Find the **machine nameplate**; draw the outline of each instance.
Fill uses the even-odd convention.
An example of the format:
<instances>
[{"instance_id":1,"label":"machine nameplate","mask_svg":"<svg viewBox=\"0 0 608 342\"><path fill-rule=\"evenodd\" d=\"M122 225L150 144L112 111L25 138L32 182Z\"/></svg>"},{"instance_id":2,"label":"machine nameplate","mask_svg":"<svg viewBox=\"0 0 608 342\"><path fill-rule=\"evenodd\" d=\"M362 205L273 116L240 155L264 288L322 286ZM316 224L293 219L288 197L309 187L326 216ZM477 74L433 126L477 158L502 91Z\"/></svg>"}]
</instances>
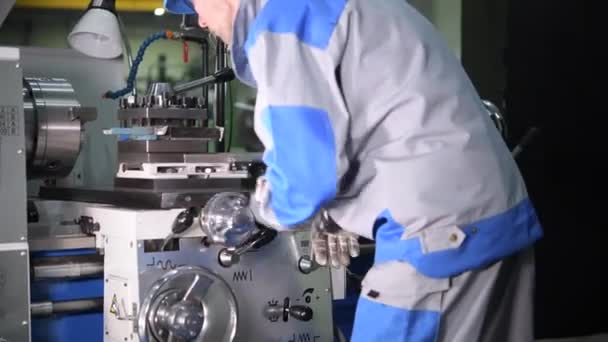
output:
<instances>
[{"instance_id":1,"label":"machine nameplate","mask_svg":"<svg viewBox=\"0 0 608 342\"><path fill-rule=\"evenodd\" d=\"M0 106L0 136L16 136L20 134L19 126L20 128L19 112L18 108L15 106Z\"/></svg>"}]
</instances>

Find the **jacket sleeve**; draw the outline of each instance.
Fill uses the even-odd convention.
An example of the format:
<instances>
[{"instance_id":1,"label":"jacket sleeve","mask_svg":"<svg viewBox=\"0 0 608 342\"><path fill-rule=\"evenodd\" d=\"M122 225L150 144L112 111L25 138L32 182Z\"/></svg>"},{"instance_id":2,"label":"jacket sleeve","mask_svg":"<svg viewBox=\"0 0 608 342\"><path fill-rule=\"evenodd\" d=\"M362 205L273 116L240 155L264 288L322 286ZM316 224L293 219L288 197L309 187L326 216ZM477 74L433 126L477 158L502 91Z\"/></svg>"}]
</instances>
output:
<instances>
[{"instance_id":1,"label":"jacket sleeve","mask_svg":"<svg viewBox=\"0 0 608 342\"><path fill-rule=\"evenodd\" d=\"M276 223L287 227L299 224L310 218L322 207L335 198L339 188L339 184L349 165L346 148L350 118L344 102L337 77L338 73L341 47L340 39L335 34L335 27L344 8L336 5L335 8L313 8L308 11L282 11L283 15L272 16L272 10L266 8L254 25L247 41L246 49L251 69L257 85L257 96L255 116L255 130L265 147L264 158L267 167L266 178L270 192L266 212L270 211ZM289 25L296 25L292 31Z\"/></svg>"}]
</instances>

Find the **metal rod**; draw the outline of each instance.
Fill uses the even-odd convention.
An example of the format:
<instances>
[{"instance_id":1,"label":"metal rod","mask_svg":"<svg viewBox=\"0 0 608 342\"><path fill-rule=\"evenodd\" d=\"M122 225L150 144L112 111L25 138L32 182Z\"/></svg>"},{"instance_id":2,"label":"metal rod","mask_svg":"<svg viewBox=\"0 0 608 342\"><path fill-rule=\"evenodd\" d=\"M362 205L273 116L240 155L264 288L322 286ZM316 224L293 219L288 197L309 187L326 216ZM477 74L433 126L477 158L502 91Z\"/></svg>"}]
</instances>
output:
<instances>
[{"instance_id":1,"label":"metal rod","mask_svg":"<svg viewBox=\"0 0 608 342\"><path fill-rule=\"evenodd\" d=\"M52 301L36 302L31 303L30 308L32 317L43 317L55 314L73 314L95 312L99 312L103 310L103 297L99 297L97 298L84 299L78 300L60 301L50 302Z\"/></svg>"},{"instance_id":2,"label":"metal rod","mask_svg":"<svg viewBox=\"0 0 608 342\"><path fill-rule=\"evenodd\" d=\"M225 117L225 99L226 83L220 83L215 85L215 125L218 126L224 127L226 122ZM225 68L226 64L226 49L225 44L218 39L216 47L216 72L221 70ZM223 139L217 143L217 152L225 152L225 140Z\"/></svg>"},{"instance_id":3,"label":"metal rod","mask_svg":"<svg viewBox=\"0 0 608 342\"><path fill-rule=\"evenodd\" d=\"M536 127L531 127L526 133L519 143L515 146L512 152L513 157L517 159L522 152L531 142L536 136L539 132L539 129Z\"/></svg>"},{"instance_id":4,"label":"metal rod","mask_svg":"<svg viewBox=\"0 0 608 342\"><path fill-rule=\"evenodd\" d=\"M78 255L74 256L50 257L40 257L32 260L32 276L35 281L46 279L84 278L99 277L103 275L103 257L99 255Z\"/></svg>"},{"instance_id":5,"label":"metal rod","mask_svg":"<svg viewBox=\"0 0 608 342\"><path fill-rule=\"evenodd\" d=\"M209 74L209 44L206 39L201 42L202 66L202 72L203 78ZM209 88L208 86L203 86L202 92L203 104L205 108L208 106Z\"/></svg>"},{"instance_id":6,"label":"metal rod","mask_svg":"<svg viewBox=\"0 0 608 342\"><path fill-rule=\"evenodd\" d=\"M214 83L221 83L230 81L235 78L234 71L230 68L223 68L211 75L206 76L202 78L175 86L173 88L173 93L176 94L188 91L196 88L205 86Z\"/></svg>"},{"instance_id":7,"label":"metal rod","mask_svg":"<svg viewBox=\"0 0 608 342\"><path fill-rule=\"evenodd\" d=\"M175 94L182 93L193 89L210 84L215 82L216 78L214 75L209 75L199 79L185 83L174 86L173 89Z\"/></svg>"}]
</instances>

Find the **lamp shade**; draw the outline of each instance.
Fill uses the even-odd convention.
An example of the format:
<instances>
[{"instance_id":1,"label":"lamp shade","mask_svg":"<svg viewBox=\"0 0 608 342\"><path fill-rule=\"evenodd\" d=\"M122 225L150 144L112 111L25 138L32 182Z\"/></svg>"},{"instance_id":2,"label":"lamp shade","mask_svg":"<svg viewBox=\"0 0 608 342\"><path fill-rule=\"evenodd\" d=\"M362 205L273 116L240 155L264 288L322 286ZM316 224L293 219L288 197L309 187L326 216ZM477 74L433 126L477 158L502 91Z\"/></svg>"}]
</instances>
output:
<instances>
[{"instance_id":1,"label":"lamp shade","mask_svg":"<svg viewBox=\"0 0 608 342\"><path fill-rule=\"evenodd\" d=\"M118 57L122 54L122 41L118 19L114 13L108 10L101 8L89 8L74 27L72 31L68 36L68 42L72 48L86 55L97 58L110 59Z\"/></svg>"}]
</instances>

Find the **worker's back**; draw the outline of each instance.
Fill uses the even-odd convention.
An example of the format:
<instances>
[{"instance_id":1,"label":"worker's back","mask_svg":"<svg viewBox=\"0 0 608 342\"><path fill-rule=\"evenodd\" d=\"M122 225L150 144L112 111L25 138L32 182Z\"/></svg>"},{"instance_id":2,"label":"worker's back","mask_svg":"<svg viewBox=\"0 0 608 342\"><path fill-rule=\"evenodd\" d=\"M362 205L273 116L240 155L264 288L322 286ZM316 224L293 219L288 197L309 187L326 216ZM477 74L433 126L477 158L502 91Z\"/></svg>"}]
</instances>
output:
<instances>
[{"instance_id":1,"label":"worker's back","mask_svg":"<svg viewBox=\"0 0 608 342\"><path fill-rule=\"evenodd\" d=\"M404 237L415 237L420 232L422 251L438 251L460 246L464 237L457 232L469 226L487 230L510 230L511 246L483 245L497 249L498 254L510 253L540 236L541 232L519 171L508 149L486 111L477 93L458 60L429 22L405 1L397 0L372 1L350 0L346 9L349 19L338 24L335 35L344 35L343 53L340 62L340 75L343 98L350 115L348 158L356 162L358 168L351 180L346 184L332 215L340 224L365 236L372 237L373 223L379 218L393 220L405 229ZM488 237L500 245L498 233L489 233ZM486 251L492 260L498 257L492 251ZM486 219L492 222L479 222Z\"/></svg>"}]
</instances>

